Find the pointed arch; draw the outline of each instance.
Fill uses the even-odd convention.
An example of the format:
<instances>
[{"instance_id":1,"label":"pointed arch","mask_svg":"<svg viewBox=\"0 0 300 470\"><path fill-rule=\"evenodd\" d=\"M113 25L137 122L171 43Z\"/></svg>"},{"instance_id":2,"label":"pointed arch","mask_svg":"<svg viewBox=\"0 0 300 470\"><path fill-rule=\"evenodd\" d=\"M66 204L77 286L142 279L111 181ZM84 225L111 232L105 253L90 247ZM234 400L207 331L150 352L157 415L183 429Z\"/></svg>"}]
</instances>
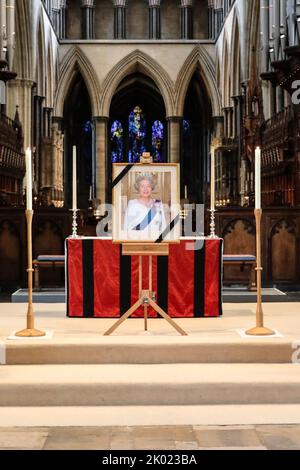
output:
<instances>
[{"instance_id":1,"label":"pointed arch","mask_svg":"<svg viewBox=\"0 0 300 470\"><path fill-rule=\"evenodd\" d=\"M109 112L111 101L121 81L128 75L138 71L143 73L151 78L159 89L164 101L167 116L171 116L174 115L174 89L172 81L166 71L162 68L160 64L143 52L139 50L135 50L124 58L118 63L113 68L106 77L103 84L100 109L101 108L101 116L109 116Z\"/></svg>"},{"instance_id":2,"label":"pointed arch","mask_svg":"<svg viewBox=\"0 0 300 470\"><path fill-rule=\"evenodd\" d=\"M204 48L200 46L195 48L190 54L186 60L178 76L175 87L176 91L175 115L182 116L184 107L185 100L189 84L197 68L200 68L200 73L208 95L210 98L212 106L212 110L213 116L219 116L221 107L220 100L220 95L218 89L216 78L216 70L215 65L212 59Z\"/></svg>"},{"instance_id":3,"label":"pointed arch","mask_svg":"<svg viewBox=\"0 0 300 470\"><path fill-rule=\"evenodd\" d=\"M70 85L73 81L78 69L87 87L91 103L92 111L92 116L101 116L99 98L100 94L98 81L91 64L86 56L81 49L75 46L70 49L66 55L61 66L61 71L54 103L54 116L63 117L63 110L65 99L69 90Z\"/></svg>"}]
</instances>

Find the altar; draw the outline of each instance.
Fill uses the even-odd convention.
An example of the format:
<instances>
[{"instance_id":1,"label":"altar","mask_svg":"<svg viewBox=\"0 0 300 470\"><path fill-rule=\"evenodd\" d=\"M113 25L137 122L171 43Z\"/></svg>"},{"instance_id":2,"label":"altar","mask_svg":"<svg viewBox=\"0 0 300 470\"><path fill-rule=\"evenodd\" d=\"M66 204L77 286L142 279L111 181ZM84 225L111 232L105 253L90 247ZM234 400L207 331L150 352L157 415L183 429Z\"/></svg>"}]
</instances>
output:
<instances>
[{"instance_id":1,"label":"altar","mask_svg":"<svg viewBox=\"0 0 300 470\"><path fill-rule=\"evenodd\" d=\"M118 318L133 305L138 296L138 256L122 256L122 246L112 242L111 238L79 238L66 239L66 293L67 313L68 317L104 318ZM207 238L181 238L180 243L170 245L169 257L153 257L153 289L155 293L155 299L161 307L173 318L196 317L217 317L222 315L222 260L223 240ZM147 259L145 259L143 269L143 284L148 282ZM144 317L142 307L131 317ZM149 317L157 317L156 313L149 308Z\"/></svg>"}]
</instances>

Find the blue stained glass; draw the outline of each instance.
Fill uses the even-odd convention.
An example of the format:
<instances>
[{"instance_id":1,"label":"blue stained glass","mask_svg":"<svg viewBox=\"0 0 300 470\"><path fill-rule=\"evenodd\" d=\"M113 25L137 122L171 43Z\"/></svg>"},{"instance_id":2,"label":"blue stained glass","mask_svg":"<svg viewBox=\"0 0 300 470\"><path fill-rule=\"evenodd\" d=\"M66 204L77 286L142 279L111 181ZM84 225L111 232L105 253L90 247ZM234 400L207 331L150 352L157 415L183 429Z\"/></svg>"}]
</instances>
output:
<instances>
[{"instance_id":1,"label":"blue stained glass","mask_svg":"<svg viewBox=\"0 0 300 470\"><path fill-rule=\"evenodd\" d=\"M129 116L129 145L128 160L130 163L137 162L142 154L142 153L146 151L145 143L146 131L146 123L144 115L141 108L138 106L136 106Z\"/></svg>"},{"instance_id":2,"label":"blue stained glass","mask_svg":"<svg viewBox=\"0 0 300 470\"><path fill-rule=\"evenodd\" d=\"M84 175L84 179L85 183L92 185L92 136L93 128L91 120L86 120L82 126L80 134L80 151L84 164L85 171Z\"/></svg>"},{"instance_id":3,"label":"blue stained glass","mask_svg":"<svg viewBox=\"0 0 300 470\"><path fill-rule=\"evenodd\" d=\"M154 161L159 162L163 161L162 160L162 145L164 137L164 129L163 125L160 121L156 120L153 125L152 128L152 144Z\"/></svg>"},{"instance_id":4,"label":"blue stained glass","mask_svg":"<svg viewBox=\"0 0 300 470\"><path fill-rule=\"evenodd\" d=\"M117 120L115 120L112 125L111 128L111 159L112 163L120 162L123 161L123 128L121 122Z\"/></svg>"},{"instance_id":5,"label":"blue stained glass","mask_svg":"<svg viewBox=\"0 0 300 470\"><path fill-rule=\"evenodd\" d=\"M183 130L185 134L189 133L190 131L190 125L188 121L187 120L183 120Z\"/></svg>"}]
</instances>

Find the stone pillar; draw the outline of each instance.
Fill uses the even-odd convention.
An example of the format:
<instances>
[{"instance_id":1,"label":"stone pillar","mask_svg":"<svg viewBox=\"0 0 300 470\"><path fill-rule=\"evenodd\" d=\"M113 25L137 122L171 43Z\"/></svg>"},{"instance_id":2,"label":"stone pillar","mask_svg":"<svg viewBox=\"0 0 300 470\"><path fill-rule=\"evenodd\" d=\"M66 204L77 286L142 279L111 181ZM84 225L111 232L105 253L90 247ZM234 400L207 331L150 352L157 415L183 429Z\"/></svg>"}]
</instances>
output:
<instances>
[{"instance_id":1,"label":"stone pillar","mask_svg":"<svg viewBox=\"0 0 300 470\"><path fill-rule=\"evenodd\" d=\"M57 34L59 34L60 26L60 0L53 0L52 5L52 21L54 29L55 30Z\"/></svg>"},{"instance_id":2,"label":"stone pillar","mask_svg":"<svg viewBox=\"0 0 300 470\"><path fill-rule=\"evenodd\" d=\"M43 115L43 102L45 98L41 96L35 95L34 98L33 121L33 129L34 133L33 142L33 146L35 147L34 158L34 180L37 184L39 186L41 178L42 142Z\"/></svg>"},{"instance_id":3,"label":"stone pillar","mask_svg":"<svg viewBox=\"0 0 300 470\"><path fill-rule=\"evenodd\" d=\"M260 0L260 29L262 58L261 59L261 68L262 72L267 72L268 70L269 47L269 7L268 0Z\"/></svg>"},{"instance_id":4,"label":"stone pillar","mask_svg":"<svg viewBox=\"0 0 300 470\"><path fill-rule=\"evenodd\" d=\"M149 2L149 39L160 39L161 37L161 25L160 8L161 0L148 0Z\"/></svg>"},{"instance_id":5,"label":"stone pillar","mask_svg":"<svg viewBox=\"0 0 300 470\"><path fill-rule=\"evenodd\" d=\"M15 112L16 106L19 106L18 111L19 109L20 120L22 124L23 131L24 137L24 148L31 147L32 145L32 137L31 133L32 125L32 89L34 85L34 82L30 80L20 79L15 79L15 80L8 82L7 89L7 99L8 103L7 108L7 113L9 117L13 119Z\"/></svg>"},{"instance_id":6,"label":"stone pillar","mask_svg":"<svg viewBox=\"0 0 300 470\"><path fill-rule=\"evenodd\" d=\"M6 58L3 49L6 44L6 40L5 42L4 39L6 36L6 0L0 0L0 62L5 60Z\"/></svg>"},{"instance_id":7,"label":"stone pillar","mask_svg":"<svg viewBox=\"0 0 300 470\"><path fill-rule=\"evenodd\" d=\"M167 117L168 127L168 161L171 163L180 163L181 149L181 127L183 118L177 116Z\"/></svg>"},{"instance_id":8,"label":"stone pillar","mask_svg":"<svg viewBox=\"0 0 300 470\"><path fill-rule=\"evenodd\" d=\"M126 0L113 0L114 8L114 39L125 39L126 37Z\"/></svg>"},{"instance_id":9,"label":"stone pillar","mask_svg":"<svg viewBox=\"0 0 300 470\"><path fill-rule=\"evenodd\" d=\"M184 39L192 39L193 37L193 0L181 0L181 6L180 4L181 12L181 38Z\"/></svg>"},{"instance_id":10,"label":"stone pillar","mask_svg":"<svg viewBox=\"0 0 300 470\"><path fill-rule=\"evenodd\" d=\"M65 39L66 37L66 17L67 19L66 11L67 7L66 2L66 0L60 0L60 13L59 11L60 17L59 26L59 30L58 34L61 39Z\"/></svg>"},{"instance_id":11,"label":"stone pillar","mask_svg":"<svg viewBox=\"0 0 300 470\"><path fill-rule=\"evenodd\" d=\"M94 37L94 10L95 6L94 4L94 0L82 0L81 9L82 7L82 38L85 39L93 39Z\"/></svg>"},{"instance_id":12,"label":"stone pillar","mask_svg":"<svg viewBox=\"0 0 300 470\"><path fill-rule=\"evenodd\" d=\"M108 125L108 117L94 117L95 141L95 156L96 160L95 163L96 171L95 169L96 183L96 197L103 205L107 200L107 163L108 133L107 129Z\"/></svg>"},{"instance_id":13,"label":"stone pillar","mask_svg":"<svg viewBox=\"0 0 300 470\"><path fill-rule=\"evenodd\" d=\"M51 118L52 108L44 107L43 110L43 137L48 137L48 139L51 135Z\"/></svg>"},{"instance_id":14,"label":"stone pillar","mask_svg":"<svg viewBox=\"0 0 300 470\"><path fill-rule=\"evenodd\" d=\"M6 0L6 25L7 47L7 54L8 64L9 70L12 70L13 60L14 59L15 43L15 0Z\"/></svg>"},{"instance_id":15,"label":"stone pillar","mask_svg":"<svg viewBox=\"0 0 300 470\"><path fill-rule=\"evenodd\" d=\"M215 38L215 15L214 4L213 0L208 0L208 38L213 39Z\"/></svg>"}]
</instances>

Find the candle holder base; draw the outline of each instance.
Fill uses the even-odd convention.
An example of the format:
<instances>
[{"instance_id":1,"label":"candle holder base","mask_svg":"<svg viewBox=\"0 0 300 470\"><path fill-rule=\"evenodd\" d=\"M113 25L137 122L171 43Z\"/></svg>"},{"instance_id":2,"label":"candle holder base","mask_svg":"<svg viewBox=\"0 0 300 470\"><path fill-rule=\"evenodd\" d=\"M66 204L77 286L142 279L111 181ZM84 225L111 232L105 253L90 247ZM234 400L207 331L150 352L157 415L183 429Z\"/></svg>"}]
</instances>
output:
<instances>
[{"instance_id":1,"label":"candle holder base","mask_svg":"<svg viewBox=\"0 0 300 470\"><path fill-rule=\"evenodd\" d=\"M262 327L255 327L251 329L246 331L246 335L255 336L268 336L275 335L275 332L272 330L266 327Z\"/></svg>"},{"instance_id":2,"label":"candle holder base","mask_svg":"<svg viewBox=\"0 0 300 470\"><path fill-rule=\"evenodd\" d=\"M42 337L46 335L46 333L37 329L33 328L29 328L31 329L24 329L16 333L15 332L15 336L20 337Z\"/></svg>"},{"instance_id":3,"label":"candle holder base","mask_svg":"<svg viewBox=\"0 0 300 470\"><path fill-rule=\"evenodd\" d=\"M77 227L78 227L77 222L77 215L78 209L73 209L72 211L73 215L72 230L72 238L78 238Z\"/></svg>"},{"instance_id":4,"label":"candle holder base","mask_svg":"<svg viewBox=\"0 0 300 470\"><path fill-rule=\"evenodd\" d=\"M218 237L215 232L216 225L215 224L215 214L216 210L214 209L210 209L209 211L211 214L210 221L211 219L210 226L210 234L208 238L213 239L218 239Z\"/></svg>"}]
</instances>

